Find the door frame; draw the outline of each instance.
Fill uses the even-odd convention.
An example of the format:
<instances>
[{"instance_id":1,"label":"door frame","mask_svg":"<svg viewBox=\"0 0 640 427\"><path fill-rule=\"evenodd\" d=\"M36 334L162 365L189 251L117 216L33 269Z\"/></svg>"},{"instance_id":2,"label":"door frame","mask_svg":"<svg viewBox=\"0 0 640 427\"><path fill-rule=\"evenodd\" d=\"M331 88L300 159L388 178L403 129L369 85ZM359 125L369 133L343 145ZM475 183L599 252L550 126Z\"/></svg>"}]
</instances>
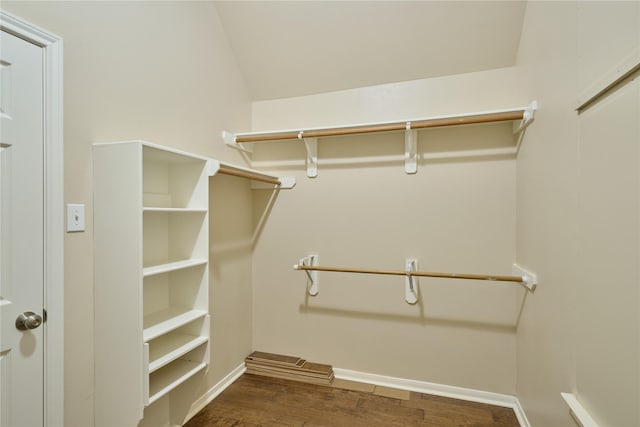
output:
<instances>
[{"instance_id":1,"label":"door frame","mask_svg":"<svg viewBox=\"0 0 640 427\"><path fill-rule=\"evenodd\" d=\"M64 427L64 251L64 180L63 135L63 40L58 36L4 11L0 11L0 29L41 47L44 55L44 235L44 300L47 317L44 330L44 424L48 427Z\"/></svg>"}]
</instances>

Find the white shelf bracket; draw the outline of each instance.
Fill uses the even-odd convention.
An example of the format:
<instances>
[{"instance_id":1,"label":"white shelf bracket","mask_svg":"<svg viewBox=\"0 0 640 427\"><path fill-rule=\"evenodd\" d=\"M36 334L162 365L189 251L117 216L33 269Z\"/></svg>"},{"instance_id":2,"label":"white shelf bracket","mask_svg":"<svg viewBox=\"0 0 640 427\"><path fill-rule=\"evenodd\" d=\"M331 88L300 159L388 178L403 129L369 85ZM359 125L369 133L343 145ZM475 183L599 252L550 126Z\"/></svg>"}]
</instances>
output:
<instances>
[{"instance_id":1,"label":"white shelf bracket","mask_svg":"<svg viewBox=\"0 0 640 427\"><path fill-rule=\"evenodd\" d=\"M298 140L300 140L304 143L306 150L306 159L307 177L312 178L317 177L318 172L317 169L318 160L317 149L317 138L303 138L303 131L298 132Z\"/></svg>"},{"instance_id":2,"label":"white shelf bracket","mask_svg":"<svg viewBox=\"0 0 640 427\"><path fill-rule=\"evenodd\" d=\"M239 151L251 154L253 153L252 147L247 147L243 146L236 142L236 135L230 132L226 131L222 131L222 137L225 144L230 147Z\"/></svg>"},{"instance_id":3,"label":"white shelf bracket","mask_svg":"<svg viewBox=\"0 0 640 427\"><path fill-rule=\"evenodd\" d=\"M407 303L412 305L418 302L418 278L410 273L417 271L418 265L417 260L413 259L406 259L405 266L405 270L407 274L405 278L405 299Z\"/></svg>"},{"instance_id":4,"label":"white shelf bracket","mask_svg":"<svg viewBox=\"0 0 640 427\"><path fill-rule=\"evenodd\" d=\"M514 129L514 134L518 134L525 130L533 121L535 118L535 113L538 108L538 104L537 101L533 101L525 110L523 114L523 118L518 127Z\"/></svg>"},{"instance_id":5,"label":"white shelf bracket","mask_svg":"<svg viewBox=\"0 0 640 427\"><path fill-rule=\"evenodd\" d=\"M308 293L312 296L316 296L319 292L318 279L318 271L314 271L304 270L308 277L307 288ZM300 270L300 266L318 266L318 255L313 254L306 257L300 259L299 264L292 266L296 270Z\"/></svg>"},{"instance_id":6,"label":"white shelf bracket","mask_svg":"<svg viewBox=\"0 0 640 427\"><path fill-rule=\"evenodd\" d=\"M514 263L512 267L512 274L515 276L521 276L524 280L520 283L532 292L536 289L538 282L537 275L534 273L525 269L518 265L519 264Z\"/></svg>"},{"instance_id":7,"label":"white shelf bracket","mask_svg":"<svg viewBox=\"0 0 640 427\"><path fill-rule=\"evenodd\" d=\"M213 159L208 159L206 165L206 172L209 177L212 177L216 175L220 169L221 163L220 165L220 161Z\"/></svg>"},{"instance_id":8,"label":"white shelf bracket","mask_svg":"<svg viewBox=\"0 0 640 427\"><path fill-rule=\"evenodd\" d=\"M295 187L296 183L296 178L292 176L287 176L283 177L279 177L281 184L275 188L280 189L291 189ZM273 190L274 186L273 184L265 183L257 181L251 181L251 189L256 190Z\"/></svg>"},{"instance_id":9,"label":"white shelf bracket","mask_svg":"<svg viewBox=\"0 0 640 427\"><path fill-rule=\"evenodd\" d=\"M417 173L417 159L418 137L417 130L411 130L411 122L406 122L405 141L405 173L409 174L413 174Z\"/></svg>"}]
</instances>

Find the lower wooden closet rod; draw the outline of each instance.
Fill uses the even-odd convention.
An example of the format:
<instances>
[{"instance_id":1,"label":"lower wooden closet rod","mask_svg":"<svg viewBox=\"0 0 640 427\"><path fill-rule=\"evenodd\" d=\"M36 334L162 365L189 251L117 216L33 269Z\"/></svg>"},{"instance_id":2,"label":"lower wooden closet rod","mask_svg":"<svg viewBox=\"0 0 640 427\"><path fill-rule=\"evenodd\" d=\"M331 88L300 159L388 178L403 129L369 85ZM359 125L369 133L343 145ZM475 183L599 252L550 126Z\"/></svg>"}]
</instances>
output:
<instances>
[{"instance_id":1,"label":"lower wooden closet rod","mask_svg":"<svg viewBox=\"0 0 640 427\"><path fill-rule=\"evenodd\" d=\"M387 270L365 269L334 267L309 266L301 265L296 265L293 267L297 270L336 272L372 274L414 276L444 278L479 280L498 281L524 283L524 278L520 276L486 275L470 274L444 273L436 272L411 272L399 270Z\"/></svg>"},{"instance_id":2,"label":"lower wooden closet rod","mask_svg":"<svg viewBox=\"0 0 640 427\"><path fill-rule=\"evenodd\" d=\"M275 185L281 185L281 181L276 177L274 177L256 172L243 170L230 167L225 165L221 165L218 173L240 177L258 181L267 183Z\"/></svg>"}]
</instances>

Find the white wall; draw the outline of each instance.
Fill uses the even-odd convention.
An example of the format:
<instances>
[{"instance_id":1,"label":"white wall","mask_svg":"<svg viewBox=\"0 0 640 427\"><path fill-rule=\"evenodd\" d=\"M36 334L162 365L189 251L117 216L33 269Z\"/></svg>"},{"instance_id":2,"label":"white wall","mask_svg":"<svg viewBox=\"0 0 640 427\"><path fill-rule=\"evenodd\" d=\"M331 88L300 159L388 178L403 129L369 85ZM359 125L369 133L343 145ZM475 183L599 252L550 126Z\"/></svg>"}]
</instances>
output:
<instances>
[{"instance_id":1,"label":"white wall","mask_svg":"<svg viewBox=\"0 0 640 427\"><path fill-rule=\"evenodd\" d=\"M526 301L518 329L517 366L517 394L533 426L565 426L574 424L559 392L573 392L600 426L634 426L640 424L640 412L637 404L640 399L640 301L638 287L639 236L638 231L639 115L640 95L637 81L623 85L579 115L575 110L579 98L640 46L640 11L638 2L530 2L527 9L517 64L522 86L541 103L535 122L527 131L517 165L517 252L519 261L535 270L541 285Z\"/></svg>"},{"instance_id":2,"label":"white wall","mask_svg":"<svg viewBox=\"0 0 640 427\"><path fill-rule=\"evenodd\" d=\"M92 193L91 146L92 142L141 139L224 160L241 162L241 158L222 145L218 133L225 128L249 126L250 108L249 97L213 5L205 2L22 2L2 1L2 8L59 35L64 38L65 203L83 203L87 205L87 218L92 218ZM93 426L93 229L89 219L86 232L65 235L65 427ZM241 287L220 286L220 276L236 277L230 270L239 269L238 277L246 278L251 264L251 248L236 251L232 263L212 267L212 298L223 295L233 302L212 318L212 327L215 358L203 388L209 387L238 365L250 350L251 332L248 323L236 322L235 334L220 333L221 325L234 320L237 313L250 312L249 284L246 279ZM220 246L235 240L245 226L241 216L227 214L225 201L231 199L234 208L250 212L249 189L241 183L218 181L215 177L213 184L212 219L213 252L224 259ZM222 214L230 230L221 242L216 239L220 234ZM222 305L219 299L213 304L216 310Z\"/></svg>"},{"instance_id":3,"label":"white wall","mask_svg":"<svg viewBox=\"0 0 640 427\"><path fill-rule=\"evenodd\" d=\"M298 183L293 190L280 192L255 244L253 277L254 295L254 349L290 354L348 369L511 394L515 392L515 331L524 290L513 284L420 279L421 301L414 307L404 301L404 278L320 273L320 293L314 298L305 293L306 274L292 270L292 265L308 253L318 253L321 265L391 269L403 269L405 257L417 257L422 270L510 274L515 252L515 160L510 156L456 157L456 150L481 150L513 144L512 125L449 128L420 132L421 159L417 175L405 175L403 168L404 142L403 133L320 139L319 145L319 177L310 179L305 176L303 146L298 142L255 144L254 165L297 176ZM253 130L354 123L477 111L526 105L516 86L514 68L366 88L305 97L257 102L253 104ZM256 219L265 212L267 195L263 192L255 197ZM445 153L453 157L436 161L432 156Z\"/></svg>"}]
</instances>

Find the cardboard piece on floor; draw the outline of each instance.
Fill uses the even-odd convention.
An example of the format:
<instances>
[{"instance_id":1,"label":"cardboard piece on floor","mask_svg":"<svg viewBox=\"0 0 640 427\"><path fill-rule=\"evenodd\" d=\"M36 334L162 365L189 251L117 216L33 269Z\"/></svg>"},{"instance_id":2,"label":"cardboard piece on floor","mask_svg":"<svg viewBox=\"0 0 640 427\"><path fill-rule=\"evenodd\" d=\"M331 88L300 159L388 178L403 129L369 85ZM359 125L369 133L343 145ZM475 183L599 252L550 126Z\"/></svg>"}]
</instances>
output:
<instances>
[{"instance_id":1,"label":"cardboard piece on floor","mask_svg":"<svg viewBox=\"0 0 640 427\"><path fill-rule=\"evenodd\" d=\"M375 386L373 394L381 396L387 397L404 400L410 400L410 392L406 390L397 389L388 387L380 386Z\"/></svg>"},{"instance_id":2,"label":"cardboard piece on floor","mask_svg":"<svg viewBox=\"0 0 640 427\"><path fill-rule=\"evenodd\" d=\"M369 393L373 393L376 385L371 384L353 381L336 378L333 382L332 387L337 388L354 391Z\"/></svg>"},{"instance_id":3,"label":"cardboard piece on floor","mask_svg":"<svg viewBox=\"0 0 640 427\"><path fill-rule=\"evenodd\" d=\"M246 359L260 363L267 363L271 365L296 366L301 366L305 361L297 357L275 354L256 351L249 355Z\"/></svg>"},{"instance_id":4,"label":"cardboard piece on floor","mask_svg":"<svg viewBox=\"0 0 640 427\"><path fill-rule=\"evenodd\" d=\"M276 378L287 379L324 385L331 385L334 379L334 375L332 366L310 362L297 357L289 356L260 352L254 352L245 359L245 364L247 368L247 373L272 377Z\"/></svg>"}]
</instances>

